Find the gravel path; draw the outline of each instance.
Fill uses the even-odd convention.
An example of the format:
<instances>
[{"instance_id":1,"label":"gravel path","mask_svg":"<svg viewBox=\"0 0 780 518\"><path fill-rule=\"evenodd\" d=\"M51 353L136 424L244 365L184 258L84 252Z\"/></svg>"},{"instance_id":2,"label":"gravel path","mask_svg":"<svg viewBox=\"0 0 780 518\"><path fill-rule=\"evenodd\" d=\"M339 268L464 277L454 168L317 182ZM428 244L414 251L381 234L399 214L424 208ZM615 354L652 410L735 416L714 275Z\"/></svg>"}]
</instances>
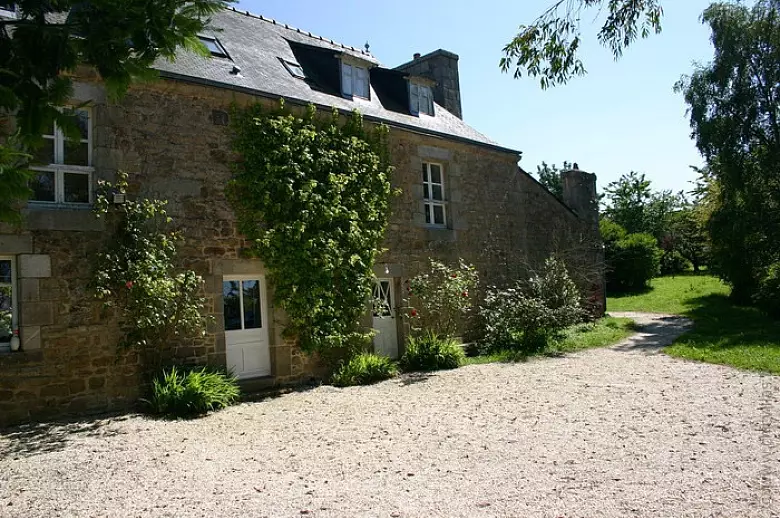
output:
<instances>
[{"instance_id":1,"label":"gravel path","mask_svg":"<svg viewBox=\"0 0 780 518\"><path fill-rule=\"evenodd\" d=\"M780 515L780 436L778 432L780 379L718 366L676 360L659 353L659 347L684 330L687 323L679 318L633 315L647 327L638 336L614 347L515 365L501 364L474 366L430 376L406 377L369 387L338 389L326 386L235 407L200 420L163 423L136 416L0 432L0 517L235 517L455 517L771 517Z\"/></svg>"}]
</instances>

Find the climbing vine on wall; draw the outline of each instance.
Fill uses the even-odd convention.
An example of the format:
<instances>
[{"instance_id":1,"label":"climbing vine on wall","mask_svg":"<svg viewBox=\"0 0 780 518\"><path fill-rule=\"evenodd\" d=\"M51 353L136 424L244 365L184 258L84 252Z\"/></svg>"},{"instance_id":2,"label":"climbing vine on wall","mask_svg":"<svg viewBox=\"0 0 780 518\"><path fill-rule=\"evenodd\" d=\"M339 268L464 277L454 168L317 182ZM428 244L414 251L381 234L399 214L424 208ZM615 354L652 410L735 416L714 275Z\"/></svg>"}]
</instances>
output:
<instances>
[{"instance_id":1,"label":"climbing vine on wall","mask_svg":"<svg viewBox=\"0 0 780 518\"><path fill-rule=\"evenodd\" d=\"M235 110L233 118L234 150L240 156L234 165L234 177L228 187L228 195L238 216L239 230L253 241L252 253L263 260L274 288L274 298L288 315L287 335L296 336L304 350L316 350L347 345L359 336L357 322L365 311L373 280L373 266L386 230L391 192L387 126L366 127L358 111L345 119L335 111L329 116L320 115L312 105L301 116L291 113L282 102L278 110L268 111L258 104Z\"/></svg>"},{"instance_id":2,"label":"climbing vine on wall","mask_svg":"<svg viewBox=\"0 0 780 518\"><path fill-rule=\"evenodd\" d=\"M116 205L112 202L114 193L127 196L127 174L119 172L115 185L101 180L96 198L94 212L98 218L105 218L113 231L101 250L97 253L91 284L96 296L107 307L118 308L121 318L121 326L125 335L123 345L140 347L154 353L156 361L162 349L173 345L171 341L205 333L206 320L202 314L205 301L200 295L203 279L194 272L177 267L177 248L181 241L180 234L169 229L171 221L165 209L167 201L141 198Z\"/></svg>"}]
</instances>

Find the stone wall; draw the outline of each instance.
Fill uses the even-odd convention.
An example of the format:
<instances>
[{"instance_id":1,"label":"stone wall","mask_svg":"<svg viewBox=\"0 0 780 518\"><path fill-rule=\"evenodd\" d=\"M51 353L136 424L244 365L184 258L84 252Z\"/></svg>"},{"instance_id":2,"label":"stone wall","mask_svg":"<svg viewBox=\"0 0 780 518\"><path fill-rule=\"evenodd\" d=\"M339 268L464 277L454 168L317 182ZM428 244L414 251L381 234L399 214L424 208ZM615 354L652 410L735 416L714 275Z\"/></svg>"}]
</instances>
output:
<instances>
[{"instance_id":1,"label":"stone wall","mask_svg":"<svg viewBox=\"0 0 780 518\"><path fill-rule=\"evenodd\" d=\"M237 231L235 218L223 192L230 177L230 134L224 118L233 103L244 104L258 99L224 90L169 81L134 87L118 105L108 102L97 85L87 82L76 85L76 101L93 101L95 179L112 180L118 170L128 172L133 194L169 200L168 212L186 239L181 250L182 263L204 277L208 314L214 318L206 336L177 349L181 361L225 365L225 337L222 325L222 275L264 271L261 262L244 258L245 240ZM16 254L19 262L23 351L0 355L0 426L28 419L44 419L68 413L130 408L138 399L143 378L138 355L118 348L120 334L114 315L104 312L87 288L94 252L110 235L88 210L46 210L30 207L23 229L0 227L0 255ZM396 170L392 183L403 192L393 200L391 222L384 246L390 250L378 261L377 272L391 272L398 290L402 281L426 267L429 256L453 263L459 256L477 265L484 282L497 285L515 279L522 271L546 258L553 249L569 247L581 236L583 222L532 179L518 170L516 155L504 151L391 129L391 152ZM286 317L273 302L273 286L269 290L272 383L293 383L322 373L321 366L281 335ZM429 229L424 224L421 171L423 160L443 164L449 216L447 229ZM260 100L274 106L276 101Z\"/></svg>"}]
</instances>

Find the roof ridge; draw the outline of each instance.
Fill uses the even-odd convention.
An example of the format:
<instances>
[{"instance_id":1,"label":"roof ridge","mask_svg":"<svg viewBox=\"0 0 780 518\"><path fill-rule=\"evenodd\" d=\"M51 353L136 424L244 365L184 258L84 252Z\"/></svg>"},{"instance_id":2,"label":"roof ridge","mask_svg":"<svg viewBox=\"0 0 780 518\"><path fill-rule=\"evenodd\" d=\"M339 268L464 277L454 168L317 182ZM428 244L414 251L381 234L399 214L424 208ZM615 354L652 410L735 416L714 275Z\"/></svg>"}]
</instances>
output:
<instances>
[{"instance_id":1,"label":"roof ridge","mask_svg":"<svg viewBox=\"0 0 780 518\"><path fill-rule=\"evenodd\" d=\"M286 29L295 31L300 34L308 36L314 39L326 42L336 46L372 57L374 57L370 51L357 48L343 44L331 39L316 35L308 31L303 30L278 21L272 18L266 17L262 15L252 13L247 10L242 10L236 9L233 5L225 10L230 10L238 14L242 14L247 16L280 26L284 27Z\"/></svg>"}]
</instances>

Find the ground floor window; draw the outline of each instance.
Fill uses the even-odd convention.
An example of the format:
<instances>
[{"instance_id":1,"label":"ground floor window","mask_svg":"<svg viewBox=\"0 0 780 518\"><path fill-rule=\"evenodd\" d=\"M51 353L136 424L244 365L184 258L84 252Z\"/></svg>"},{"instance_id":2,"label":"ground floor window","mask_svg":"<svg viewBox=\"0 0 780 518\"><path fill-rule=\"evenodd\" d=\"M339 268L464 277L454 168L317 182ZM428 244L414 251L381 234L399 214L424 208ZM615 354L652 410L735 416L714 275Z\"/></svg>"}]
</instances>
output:
<instances>
[{"instance_id":1,"label":"ground floor window","mask_svg":"<svg viewBox=\"0 0 780 518\"><path fill-rule=\"evenodd\" d=\"M17 305L16 276L15 259L11 256L0 256L0 351L6 351L10 349L10 343L14 330L18 328Z\"/></svg>"}]
</instances>

